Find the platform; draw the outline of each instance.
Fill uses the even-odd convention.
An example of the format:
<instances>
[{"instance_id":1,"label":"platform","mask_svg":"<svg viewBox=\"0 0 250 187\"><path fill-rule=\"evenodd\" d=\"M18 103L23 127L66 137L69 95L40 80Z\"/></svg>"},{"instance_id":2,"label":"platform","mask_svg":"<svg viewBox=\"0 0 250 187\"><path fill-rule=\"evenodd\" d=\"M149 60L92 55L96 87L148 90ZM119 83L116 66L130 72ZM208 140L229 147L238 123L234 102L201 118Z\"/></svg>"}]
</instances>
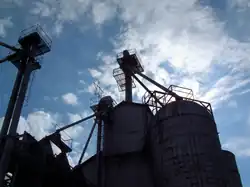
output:
<instances>
[{"instance_id":1,"label":"platform","mask_svg":"<svg viewBox=\"0 0 250 187\"><path fill-rule=\"evenodd\" d=\"M34 56L39 56L44 54L50 51L52 42L50 38L43 30L39 25L36 25L22 31L18 41L22 48L29 51L31 46L35 47L35 51L33 55Z\"/></svg>"}]
</instances>

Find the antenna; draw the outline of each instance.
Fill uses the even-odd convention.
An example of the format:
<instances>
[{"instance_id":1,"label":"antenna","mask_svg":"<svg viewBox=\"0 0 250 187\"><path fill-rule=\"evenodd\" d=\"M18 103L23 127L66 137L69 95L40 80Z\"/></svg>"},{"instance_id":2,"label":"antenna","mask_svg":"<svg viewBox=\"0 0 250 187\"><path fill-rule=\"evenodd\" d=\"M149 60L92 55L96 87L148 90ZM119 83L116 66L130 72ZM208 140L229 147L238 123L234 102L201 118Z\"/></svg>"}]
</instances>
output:
<instances>
[{"instance_id":1,"label":"antenna","mask_svg":"<svg viewBox=\"0 0 250 187\"><path fill-rule=\"evenodd\" d=\"M98 80L94 82L94 86L95 92L94 90L94 95L99 99L103 96L104 92L100 86L100 84L99 80Z\"/></svg>"},{"instance_id":2,"label":"antenna","mask_svg":"<svg viewBox=\"0 0 250 187\"><path fill-rule=\"evenodd\" d=\"M101 88L99 80L97 80L92 84L94 91L93 90L94 94L94 97L91 97L90 100L90 107L95 113L96 111L97 107L100 100L104 97L108 95L109 94L106 94L104 90ZM111 97L113 101L113 104L114 106L118 103L110 96L108 97Z\"/></svg>"},{"instance_id":3,"label":"antenna","mask_svg":"<svg viewBox=\"0 0 250 187\"><path fill-rule=\"evenodd\" d=\"M94 91L94 96L90 98L90 107L94 112L96 111L96 107L100 99L104 96L104 92L100 86L99 80L97 80L92 84Z\"/></svg>"}]
</instances>

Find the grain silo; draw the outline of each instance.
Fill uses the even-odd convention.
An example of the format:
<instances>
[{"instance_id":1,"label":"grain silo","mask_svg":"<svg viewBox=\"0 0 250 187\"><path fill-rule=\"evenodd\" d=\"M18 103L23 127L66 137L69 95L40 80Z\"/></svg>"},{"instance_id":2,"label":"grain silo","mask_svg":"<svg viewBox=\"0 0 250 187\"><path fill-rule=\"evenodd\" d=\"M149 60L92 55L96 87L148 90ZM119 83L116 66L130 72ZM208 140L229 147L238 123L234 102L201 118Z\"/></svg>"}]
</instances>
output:
<instances>
[{"instance_id":1,"label":"grain silo","mask_svg":"<svg viewBox=\"0 0 250 187\"><path fill-rule=\"evenodd\" d=\"M152 126L151 135L151 142L152 150L155 166L155 171L161 186L189 187L194 186L214 187L221 186L220 168L217 161L220 156L221 147L214 119L212 114L207 108L202 105L192 101L182 100L176 101L167 104L158 111L156 115L156 123Z\"/></svg>"},{"instance_id":2,"label":"grain silo","mask_svg":"<svg viewBox=\"0 0 250 187\"><path fill-rule=\"evenodd\" d=\"M222 160L224 164L223 168L224 170L224 177L226 185L226 187L242 187L241 179L239 173L236 161L234 154L229 151L223 150L222 153Z\"/></svg>"},{"instance_id":3,"label":"grain silo","mask_svg":"<svg viewBox=\"0 0 250 187\"><path fill-rule=\"evenodd\" d=\"M134 152L138 152L143 150L145 144L147 128L153 116L147 105L134 103L122 102L115 107L110 115L111 120L110 124L104 124L104 137L105 137L103 149L104 149L104 155L109 156L117 155L122 154Z\"/></svg>"},{"instance_id":4,"label":"grain silo","mask_svg":"<svg viewBox=\"0 0 250 187\"><path fill-rule=\"evenodd\" d=\"M132 187L142 186L147 187L153 187L154 185L153 176L151 170L152 165L147 153L146 140L148 130L153 116L147 105L127 102L124 101L114 107L112 111L110 111L109 120L104 125L103 161L102 169L103 181L103 186L116 187L116 186L125 187L129 186ZM95 156L82 164L82 170L87 181L93 185L97 184L96 174L97 170L96 156Z\"/></svg>"}]
</instances>

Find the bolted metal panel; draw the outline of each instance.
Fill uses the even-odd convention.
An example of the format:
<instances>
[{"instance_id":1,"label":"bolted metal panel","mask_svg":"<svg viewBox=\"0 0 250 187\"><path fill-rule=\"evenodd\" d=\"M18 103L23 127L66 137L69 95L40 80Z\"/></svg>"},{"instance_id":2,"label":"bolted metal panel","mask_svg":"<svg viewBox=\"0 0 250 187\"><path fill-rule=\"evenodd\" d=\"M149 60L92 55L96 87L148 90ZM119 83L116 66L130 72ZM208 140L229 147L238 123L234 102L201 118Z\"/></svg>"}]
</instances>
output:
<instances>
[{"instance_id":1,"label":"bolted metal panel","mask_svg":"<svg viewBox=\"0 0 250 187\"><path fill-rule=\"evenodd\" d=\"M178 101L172 102L160 109L156 116L156 122L152 124L150 137L151 141L151 146L154 163L154 167L156 178L158 178L160 186L190 187L194 186L199 187L217 187L221 186L222 178L218 161L221 155L221 147L215 122L212 115L202 106L194 102L182 100L184 101Z\"/></svg>"},{"instance_id":2,"label":"bolted metal panel","mask_svg":"<svg viewBox=\"0 0 250 187\"><path fill-rule=\"evenodd\" d=\"M104 125L104 155L114 155L132 152L141 151L145 144L146 138L145 138L150 121L151 123L152 114L147 105L123 102L115 107L111 115L111 122Z\"/></svg>"},{"instance_id":3,"label":"bolted metal panel","mask_svg":"<svg viewBox=\"0 0 250 187\"><path fill-rule=\"evenodd\" d=\"M224 164L225 173L224 179L227 187L242 187L241 179L240 176L237 165L234 154L229 151L223 150L222 152L223 158L222 156L222 160Z\"/></svg>"},{"instance_id":4,"label":"bolted metal panel","mask_svg":"<svg viewBox=\"0 0 250 187\"><path fill-rule=\"evenodd\" d=\"M80 165L77 167L81 167L83 175L85 179L88 184L93 184L91 185L96 186L97 184L97 168L96 155L93 156L84 162Z\"/></svg>"},{"instance_id":5,"label":"bolted metal panel","mask_svg":"<svg viewBox=\"0 0 250 187\"><path fill-rule=\"evenodd\" d=\"M137 187L141 186L146 187L153 187L154 185L153 180L153 176L146 158L145 154L141 153L136 154L126 155L119 157L113 157L115 158L109 157L107 158L106 171L106 186L111 187L129 187L127 186L133 187Z\"/></svg>"},{"instance_id":6,"label":"bolted metal panel","mask_svg":"<svg viewBox=\"0 0 250 187\"><path fill-rule=\"evenodd\" d=\"M142 187L154 187L153 176L150 167L148 160L147 162L146 154L142 152L138 153L125 154L121 156L109 156L105 157L105 167L104 186L109 187ZM96 161L95 156L81 165L83 174L88 184L97 185L96 176Z\"/></svg>"}]
</instances>

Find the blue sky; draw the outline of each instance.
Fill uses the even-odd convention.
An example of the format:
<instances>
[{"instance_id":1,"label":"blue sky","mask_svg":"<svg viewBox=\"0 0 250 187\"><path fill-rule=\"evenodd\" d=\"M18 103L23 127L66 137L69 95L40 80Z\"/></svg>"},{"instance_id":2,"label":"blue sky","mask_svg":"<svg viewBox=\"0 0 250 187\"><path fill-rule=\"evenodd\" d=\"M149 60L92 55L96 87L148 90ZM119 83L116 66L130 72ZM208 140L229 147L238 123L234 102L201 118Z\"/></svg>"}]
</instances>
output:
<instances>
[{"instance_id":1,"label":"blue sky","mask_svg":"<svg viewBox=\"0 0 250 187\"><path fill-rule=\"evenodd\" d=\"M250 25L248 20L250 12L250 0L226 0L222 1L212 0L177 0L173 1L159 0L154 1L146 0L108 0L104 1L96 0L40 0L36 1L28 0L0 0L0 39L10 44L16 45L21 30L38 23L46 30L52 38L52 51L44 56L42 64L42 69L36 72L28 95L28 99L23 110L19 126L19 131L27 130L39 139L54 130L56 124L62 125L76 120L91 113L89 100L93 97L93 81L98 80L106 94L111 94L117 102L123 98L123 94L118 92L115 80L112 76L112 69L118 67L115 61L115 55L127 48L137 49L145 69L146 74L164 85L176 84L192 88L196 98L212 103L214 113L223 147L235 152L244 187L250 187L250 180L248 176L250 165L250 108L248 104L250 93L250 80L249 76L250 62ZM7 63L0 65L0 82L1 86L0 95L0 117L4 116L16 71L12 64ZM91 121L66 131L73 139L73 151L70 155L71 163L76 163L91 126ZM138 85L134 92L134 98L139 101L145 91ZM93 138L85 159L95 153L95 139ZM9 52L0 47L0 58ZM153 90L155 87L146 82L144 83Z\"/></svg>"}]
</instances>

